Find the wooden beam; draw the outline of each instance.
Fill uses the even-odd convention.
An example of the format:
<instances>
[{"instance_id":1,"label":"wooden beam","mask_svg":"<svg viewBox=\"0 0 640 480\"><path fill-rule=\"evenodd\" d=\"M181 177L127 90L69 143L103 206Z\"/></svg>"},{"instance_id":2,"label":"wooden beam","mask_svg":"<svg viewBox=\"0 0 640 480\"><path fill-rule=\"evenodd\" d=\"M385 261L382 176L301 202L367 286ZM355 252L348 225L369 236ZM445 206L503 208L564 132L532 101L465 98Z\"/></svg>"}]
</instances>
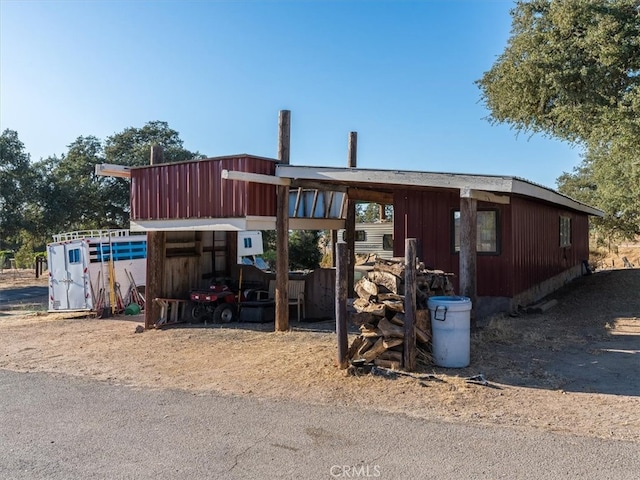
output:
<instances>
[{"instance_id":1,"label":"wooden beam","mask_svg":"<svg viewBox=\"0 0 640 480\"><path fill-rule=\"evenodd\" d=\"M95 175L100 176L107 176L123 178L130 178L131 174L130 167L121 165L109 164L95 164Z\"/></svg>"},{"instance_id":2,"label":"wooden beam","mask_svg":"<svg viewBox=\"0 0 640 480\"><path fill-rule=\"evenodd\" d=\"M348 287L349 297L353 297L354 291L355 249L355 234L356 214L355 216L356 202L348 193L347 208L345 227L345 234L348 251ZM357 132L350 132L348 139L348 168L356 168L357 164Z\"/></svg>"},{"instance_id":3,"label":"wooden beam","mask_svg":"<svg viewBox=\"0 0 640 480\"><path fill-rule=\"evenodd\" d=\"M270 175L252 173L248 172L228 170L224 169L221 173L221 178L227 180L232 180L275 185L290 185L291 180L287 178L283 178Z\"/></svg>"},{"instance_id":4,"label":"wooden beam","mask_svg":"<svg viewBox=\"0 0 640 480\"><path fill-rule=\"evenodd\" d=\"M276 274L275 297L275 331L287 331L289 327L288 284L289 260L288 238L289 232L289 185L277 185L276 223ZM282 164L289 164L290 160L290 110L281 110L279 116L278 159Z\"/></svg>"},{"instance_id":5,"label":"wooden beam","mask_svg":"<svg viewBox=\"0 0 640 480\"><path fill-rule=\"evenodd\" d=\"M161 306L153 299L164 297L165 259L166 255L166 233L163 231L149 231L147 235L146 283L145 288L145 328L149 328L153 327L160 317L161 311ZM163 163L163 151L161 146L153 145L150 152L150 164L154 165Z\"/></svg>"},{"instance_id":6,"label":"wooden beam","mask_svg":"<svg viewBox=\"0 0 640 480\"><path fill-rule=\"evenodd\" d=\"M336 322L337 344L337 364L340 369L345 369L348 365L348 360L347 356L348 348L347 321L347 306L348 290L347 286L349 265L348 267L347 245L343 242L338 242L336 245L337 258L336 267L336 299L335 308Z\"/></svg>"},{"instance_id":7,"label":"wooden beam","mask_svg":"<svg viewBox=\"0 0 640 480\"><path fill-rule=\"evenodd\" d=\"M460 285L460 294L471 299L472 304L471 319L471 326L475 328L475 316L474 312L477 299L477 253L476 249L477 241L477 200L474 198L462 197L460 201L460 248L459 263Z\"/></svg>"},{"instance_id":8,"label":"wooden beam","mask_svg":"<svg viewBox=\"0 0 640 480\"><path fill-rule=\"evenodd\" d=\"M510 204L510 197L505 195L498 195L490 192L478 190L468 188L464 188L460 190L460 194L461 198L472 198L480 201L492 203L503 204Z\"/></svg>"},{"instance_id":9,"label":"wooden beam","mask_svg":"<svg viewBox=\"0 0 640 480\"><path fill-rule=\"evenodd\" d=\"M416 261L417 241L415 238L405 239L405 281L404 290L405 294L404 303L404 350L403 354L404 362L404 367L406 371L414 371L416 368L416 332L415 328L416 306Z\"/></svg>"},{"instance_id":10,"label":"wooden beam","mask_svg":"<svg viewBox=\"0 0 640 480\"><path fill-rule=\"evenodd\" d=\"M367 202L383 204L393 204L393 193L389 192L382 192L378 191L359 188L348 188L347 191L350 199Z\"/></svg>"},{"instance_id":11,"label":"wooden beam","mask_svg":"<svg viewBox=\"0 0 640 480\"><path fill-rule=\"evenodd\" d=\"M347 186L335 184L326 183L315 181L311 181L294 179L290 179L291 181L290 187L295 188L301 187L304 189L316 189L322 191L347 192L348 188ZM278 177L276 178L288 179L288 177Z\"/></svg>"}]
</instances>

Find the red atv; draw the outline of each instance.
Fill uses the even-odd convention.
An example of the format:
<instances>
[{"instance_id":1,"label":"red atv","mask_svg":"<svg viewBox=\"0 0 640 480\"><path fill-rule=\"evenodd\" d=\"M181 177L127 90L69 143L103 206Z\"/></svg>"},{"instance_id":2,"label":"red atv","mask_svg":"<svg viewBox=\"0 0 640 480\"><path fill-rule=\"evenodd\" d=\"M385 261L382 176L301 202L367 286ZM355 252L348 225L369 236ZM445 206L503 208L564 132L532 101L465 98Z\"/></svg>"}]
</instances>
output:
<instances>
[{"instance_id":1,"label":"red atv","mask_svg":"<svg viewBox=\"0 0 640 480\"><path fill-rule=\"evenodd\" d=\"M226 285L212 284L208 290L193 290L190 294L190 299L192 303L191 310L191 315L194 320L199 322L203 320L206 324L207 319L211 319L215 323L228 323L237 320L238 315L237 300L237 295Z\"/></svg>"}]
</instances>

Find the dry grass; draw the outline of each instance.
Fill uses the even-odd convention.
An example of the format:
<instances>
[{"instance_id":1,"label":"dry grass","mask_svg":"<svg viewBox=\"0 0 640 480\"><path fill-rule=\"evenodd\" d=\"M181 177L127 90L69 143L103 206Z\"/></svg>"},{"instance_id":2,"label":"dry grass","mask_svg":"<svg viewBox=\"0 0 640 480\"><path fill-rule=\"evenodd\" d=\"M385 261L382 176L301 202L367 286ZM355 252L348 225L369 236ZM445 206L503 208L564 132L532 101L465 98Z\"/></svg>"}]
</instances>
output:
<instances>
[{"instance_id":1,"label":"dry grass","mask_svg":"<svg viewBox=\"0 0 640 480\"><path fill-rule=\"evenodd\" d=\"M626 257L628 261L635 265L636 267L640 267L640 243L636 243L634 244L623 244L619 246L613 246L610 248L599 247L590 249L590 257L589 262L598 269L621 268L623 267L623 258Z\"/></svg>"},{"instance_id":2,"label":"dry grass","mask_svg":"<svg viewBox=\"0 0 640 480\"><path fill-rule=\"evenodd\" d=\"M36 280L34 270L30 269L3 269L0 273L0 289L21 287L38 285L39 286L46 286L48 281L48 275L46 271L44 275L37 279Z\"/></svg>"},{"instance_id":3,"label":"dry grass","mask_svg":"<svg viewBox=\"0 0 640 480\"><path fill-rule=\"evenodd\" d=\"M336 368L336 333L314 331L264 332L227 326L218 328L188 327L134 333L135 327L141 324L141 316L95 320L82 315L74 320L67 315L29 314L0 315L0 368L22 372L33 371L84 377L138 388L179 389L200 394L242 395L395 412L422 418L541 429L582 435L640 441L640 397L587 393L567 392L561 389L562 382L545 370L540 354L562 350L585 341L583 335L607 335L606 321L613 330L639 328L635 317L620 317L614 320L603 319L608 307L594 299L597 292L621 302L625 300L624 291L640 288L636 283L610 286L607 282L589 288L582 287L578 297L570 290L561 294L559 305L544 315L515 317L498 316L472 338L472 365L465 369L440 369L422 364L422 372L433 374L433 380L418 380L403 376L394 380L370 375L353 377ZM16 285L16 281L33 282L32 271L13 277L0 274L0 289ZM465 378L483 372L492 387L469 384ZM619 297L613 297L616 288L623 290ZM535 389L516 385L536 385Z\"/></svg>"},{"instance_id":4,"label":"dry grass","mask_svg":"<svg viewBox=\"0 0 640 480\"><path fill-rule=\"evenodd\" d=\"M505 315L497 315L490 319L486 327L479 331L475 332L472 336L472 340L476 346L489 342L507 345L512 345L522 340L523 334L516 326L513 318Z\"/></svg>"}]
</instances>

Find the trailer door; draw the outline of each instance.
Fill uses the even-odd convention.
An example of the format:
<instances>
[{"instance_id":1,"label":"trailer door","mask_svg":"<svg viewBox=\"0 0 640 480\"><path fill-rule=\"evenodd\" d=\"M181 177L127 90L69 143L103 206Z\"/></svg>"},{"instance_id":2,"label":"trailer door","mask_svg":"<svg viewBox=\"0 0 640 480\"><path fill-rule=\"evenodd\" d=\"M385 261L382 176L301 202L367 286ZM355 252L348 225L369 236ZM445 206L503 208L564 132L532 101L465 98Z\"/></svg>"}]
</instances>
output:
<instances>
[{"instance_id":1,"label":"trailer door","mask_svg":"<svg viewBox=\"0 0 640 480\"><path fill-rule=\"evenodd\" d=\"M82 240L74 240L67 242L49 245L48 251L50 274L50 289L49 309L57 311L64 310L91 310L93 302L90 291L88 271L88 244Z\"/></svg>"}]
</instances>

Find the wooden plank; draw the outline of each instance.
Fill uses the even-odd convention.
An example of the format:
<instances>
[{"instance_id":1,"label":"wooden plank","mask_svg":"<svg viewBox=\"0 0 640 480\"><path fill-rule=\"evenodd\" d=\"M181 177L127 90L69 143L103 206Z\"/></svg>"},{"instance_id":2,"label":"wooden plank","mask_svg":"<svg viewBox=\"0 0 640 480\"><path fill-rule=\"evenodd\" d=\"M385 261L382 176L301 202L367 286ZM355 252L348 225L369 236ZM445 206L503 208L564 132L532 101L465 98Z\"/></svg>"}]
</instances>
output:
<instances>
[{"instance_id":1,"label":"wooden plank","mask_svg":"<svg viewBox=\"0 0 640 480\"><path fill-rule=\"evenodd\" d=\"M476 250L477 238L477 199L462 197L460 200L460 245L459 266L460 280L460 295L465 296L470 298L472 303L471 322L471 328L475 327L475 316L473 310L476 304L477 298L477 254Z\"/></svg>"},{"instance_id":2,"label":"wooden plank","mask_svg":"<svg viewBox=\"0 0 640 480\"><path fill-rule=\"evenodd\" d=\"M296 198L293 215L294 217L298 217L299 215L298 213L301 201L301 199L303 195L303 188L299 187L297 190Z\"/></svg>"},{"instance_id":3,"label":"wooden plank","mask_svg":"<svg viewBox=\"0 0 640 480\"><path fill-rule=\"evenodd\" d=\"M349 197L359 201L366 202L383 204L393 204L393 193L386 191L371 190L362 188L353 187L349 187L347 191Z\"/></svg>"},{"instance_id":4,"label":"wooden plank","mask_svg":"<svg viewBox=\"0 0 640 480\"><path fill-rule=\"evenodd\" d=\"M234 171L223 169L221 173L221 178L227 180L243 181L255 183L277 185L290 185L291 180L287 178L283 178L269 175L238 171Z\"/></svg>"},{"instance_id":5,"label":"wooden plank","mask_svg":"<svg viewBox=\"0 0 640 480\"><path fill-rule=\"evenodd\" d=\"M472 198L477 200L491 203L504 204L510 204L510 197L506 195L497 195L493 193L485 191L466 188L462 188L461 191L461 198Z\"/></svg>"},{"instance_id":6,"label":"wooden plank","mask_svg":"<svg viewBox=\"0 0 640 480\"><path fill-rule=\"evenodd\" d=\"M166 233L162 231L149 231L147 235L146 285L145 290L145 328L152 328L161 315L161 306L152 300L156 297L163 297L163 292L165 273L165 257ZM150 165L161 164L163 161L163 151L161 146L153 145L150 151ZM158 199L152 199L153 202Z\"/></svg>"},{"instance_id":7,"label":"wooden plank","mask_svg":"<svg viewBox=\"0 0 640 480\"><path fill-rule=\"evenodd\" d=\"M416 301L416 261L417 241L414 237L405 240L405 297L404 330L404 368L408 371L414 371L416 368L416 338L415 323Z\"/></svg>"},{"instance_id":8,"label":"wooden plank","mask_svg":"<svg viewBox=\"0 0 640 480\"><path fill-rule=\"evenodd\" d=\"M345 369L348 365L348 344L347 321L347 300L348 296L347 279L347 272L348 268L347 261L347 247L345 243L339 242L336 247L337 256L336 275L336 302L335 306L337 343L337 362L340 369Z\"/></svg>"},{"instance_id":9,"label":"wooden plank","mask_svg":"<svg viewBox=\"0 0 640 480\"><path fill-rule=\"evenodd\" d=\"M356 201L347 193L347 200L345 226L345 240L347 244L349 265L348 272L348 281L349 297L354 297L354 285L355 281L354 272L356 256L355 255L355 247ZM349 132L348 139L348 153L347 164L348 168L352 169L357 167L357 132Z\"/></svg>"},{"instance_id":10,"label":"wooden plank","mask_svg":"<svg viewBox=\"0 0 640 480\"><path fill-rule=\"evenodd\" d=\"M276 224L276 277L275 300L275 331L287 331L289 327L288 277L289 268L288 261L289 252L288 245L289 219L289 186L281 185L277 187ZM289 164L290 140L290 110L281 110L279 116L278 160L284 164Z\"/></svg>"}]
</instances>

